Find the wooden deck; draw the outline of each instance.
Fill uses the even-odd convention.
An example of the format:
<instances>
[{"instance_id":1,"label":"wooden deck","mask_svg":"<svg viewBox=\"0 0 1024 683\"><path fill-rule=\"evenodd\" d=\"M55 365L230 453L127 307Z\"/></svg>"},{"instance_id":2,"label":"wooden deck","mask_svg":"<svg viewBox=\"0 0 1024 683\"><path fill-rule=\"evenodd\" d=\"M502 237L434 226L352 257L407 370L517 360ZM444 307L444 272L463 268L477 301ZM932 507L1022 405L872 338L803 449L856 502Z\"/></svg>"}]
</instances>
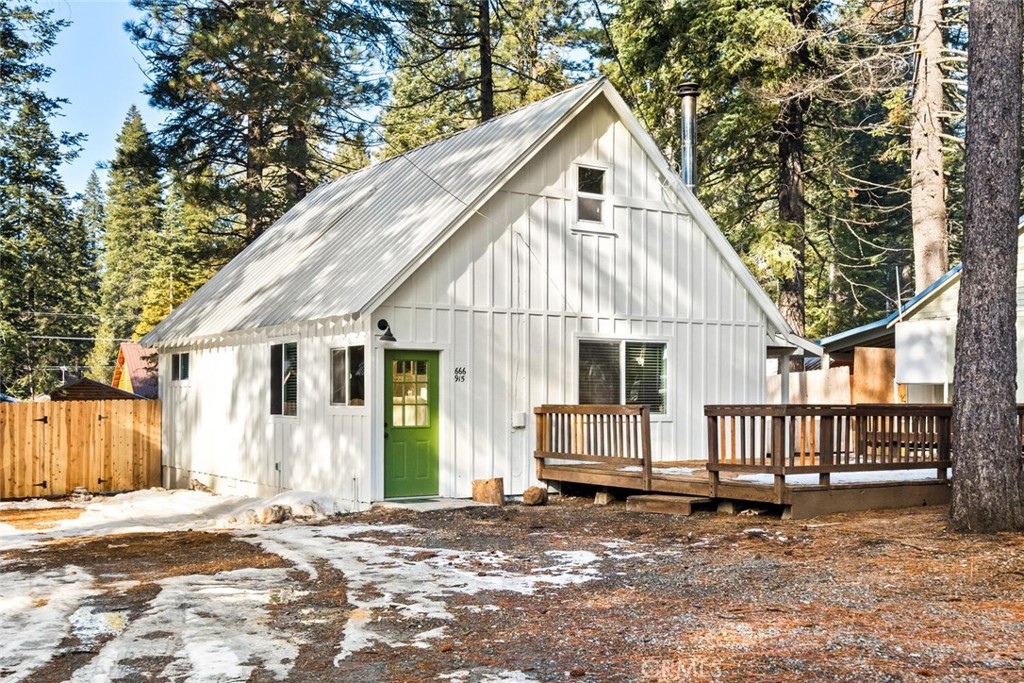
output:
<instances>
[{"instance_id":1,"label":"wooden deck","mask_svg":"<svg viewBox=\"0 0 1024 683\"><path fill-rule=\"evenodd\" d=\"M653 462L650 449L649 416L646 406L542 406L534 410L537 418L537 473L540 480L625 489L633 491L707 497L719 500L784 506L786 517L804 518L841 511L943 504L949 501L947 470L951 465L948 434L948 406L915 407L901 416L893 411L907 406L866 407L828 406L709 406L709 457L707 461ZM907 470L935 470L935 476L907 479ZM832 475L853 480L835 482Z\"/></svg>"}]
</instances>

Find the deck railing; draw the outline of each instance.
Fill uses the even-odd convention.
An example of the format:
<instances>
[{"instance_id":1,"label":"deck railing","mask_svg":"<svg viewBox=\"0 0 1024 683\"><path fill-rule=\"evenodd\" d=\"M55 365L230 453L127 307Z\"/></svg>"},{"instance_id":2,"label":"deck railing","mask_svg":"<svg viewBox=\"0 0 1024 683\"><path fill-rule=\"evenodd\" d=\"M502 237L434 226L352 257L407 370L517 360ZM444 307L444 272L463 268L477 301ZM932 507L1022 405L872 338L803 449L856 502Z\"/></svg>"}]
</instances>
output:
<instances>
[{"instance_id":1,"label":"deck railing","mask_svg":"<svg viewBox=\"0 0 1024 683\"><path fill-rule=\"evenodd\" d=\"M539 462L549 459L610 465L618 467L640 467L645 490L650 488L651 473L650 408L646 405L543 405L534 409L537 427L537 438L535 456Z\"/></svg>"},{"instance_id":2,"label":"deck railing","mask_svg":"<svg viewBox=\"0 0 1024 683\"><path fill-rule=\"evenodd\" d=\"M826 483L828 473L877 470L936 469L942 479L951 465L951 407L947 404L861 404L857 405L774 405L708 406L704 409L708 424L708 471L765 472L783 476L787 474L820 473Z\"/></svg>"}]
</instances>

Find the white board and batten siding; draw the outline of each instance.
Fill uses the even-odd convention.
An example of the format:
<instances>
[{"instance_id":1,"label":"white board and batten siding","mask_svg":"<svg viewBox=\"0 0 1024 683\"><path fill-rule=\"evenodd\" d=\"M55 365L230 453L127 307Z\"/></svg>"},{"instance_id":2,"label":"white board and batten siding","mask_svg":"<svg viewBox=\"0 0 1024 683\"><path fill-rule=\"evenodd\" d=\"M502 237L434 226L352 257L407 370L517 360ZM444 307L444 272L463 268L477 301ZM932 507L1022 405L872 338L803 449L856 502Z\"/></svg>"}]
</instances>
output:
<instances>
[{"instance_id":1,"label":"white board and batten siding","mask_svg":"<svg viewBox=\"0 0 1024 683\"><path fill-rule=\"evenodd\" d=\"M273 336L251 333L226 342L196 344L188 347L160 349L160 376L170 378L170 354L186 351L190 354L190 379L178 382L162 381L164 465L168 486L187 487L194 478L222 493L267 496L286 490L322 491L364 508L371 500L369 406L331 405L330 349L365 344L368 332L363 321L352 323L308 323L275 330ZM270 345L288 342L298 342L298 396L296 416L270 415Z\"/></svg>"},{"instance_id":2,"label":"white board and batten siding","mask_svg":"<svg viewBox=\"0 0 1024 683\"><path fill-rule=\"evenodd\" d=\"M706 455L704 404L764 402L766 341L786 325L707 216L669 170L610 84L597 80L471 130L346 177L313 192L148 336L159 348L167 484L183 487L192 477L225 492L264 495L287 489L323 491L360 509L383 497L385 348L437 350L440 358L439 495L469 497L474 478L504 477L507 494L535 484L533 407L578 402L578 352L580 339L649 340L667 344L667 413L652 416L652 444L657 460L702 460ZM365 406L331 406L330 349L366 345ZM270 416L270 345L298 342L298 415ZM605 169L603 223L579 223L576 218L576 171L579 164ZM170 381L171 355L185 350L191 355L188 381ZM382 345L375 323L387 319L398 342ZM526 427L513 428L513 415L526 414Z\"/></svg>"},{"instance_id":3,"label":"white board and batten siding","mask_svg":"<svg viewBox=\"0 0 1024 683\"><path fill-rule=\"evenodd\" d=\"M503 476L508 493L517 493L535 482L532 455L535 434L531 408L544 403L577 403L578 340L590 338L639 339L667 342L667 413L652 418L652 448L659 461L706 458L705 403L764 401L766 320L764 313L704 233L664 186L664 180L610 107L600 101L579 116L396 290L371 317L388 319L401 348L440 348L443 425L441 431L441 495L469 496L473 478ZM607 234L576 231L574 182L576 163L607 168ZM528 413L527 429L512 429L512 414ZM454 382L455 368L466 368L466 382ZM374 373L375 392L382 390L381 372Z\"/></svg>"}]
</instances>

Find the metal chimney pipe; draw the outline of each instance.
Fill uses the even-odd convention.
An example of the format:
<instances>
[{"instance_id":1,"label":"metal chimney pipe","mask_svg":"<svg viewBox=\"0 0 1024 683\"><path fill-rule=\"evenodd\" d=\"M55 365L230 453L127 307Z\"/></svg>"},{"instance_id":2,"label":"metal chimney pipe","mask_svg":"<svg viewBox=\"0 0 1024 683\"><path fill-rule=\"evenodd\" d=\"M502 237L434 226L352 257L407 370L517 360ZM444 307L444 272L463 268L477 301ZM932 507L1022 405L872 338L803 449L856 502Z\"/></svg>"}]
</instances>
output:
<instances>
[{"instance_id":1,"label":"metal chimney pipe","mask_svg":"<svg viewBox=\"0 0 1024 683\"><path fill-rule=\"evenodd\" d=\"M696 140L696 112L697 98L699 90L697 84L693 82L685 82L676 87L675 92L681 98L680 117L680 131L681 135L680 156L680 170L682 181L692 192L696 193L698 178Z\"/></svg>"}]
</instances>

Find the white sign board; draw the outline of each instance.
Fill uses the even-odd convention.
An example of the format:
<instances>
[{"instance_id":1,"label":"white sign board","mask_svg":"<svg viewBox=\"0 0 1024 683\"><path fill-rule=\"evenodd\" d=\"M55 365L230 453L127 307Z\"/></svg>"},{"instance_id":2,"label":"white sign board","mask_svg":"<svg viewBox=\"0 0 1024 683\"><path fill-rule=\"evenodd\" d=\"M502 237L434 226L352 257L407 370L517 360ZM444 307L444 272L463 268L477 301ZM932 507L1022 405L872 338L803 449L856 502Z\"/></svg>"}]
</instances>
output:
<instances>
[{"instance_id":1,"label":"white sign board","mask_svg":"<svg viewBox=\"0 0 1024 683\"><path fill-rule=\"evenodd\" d=\"M953 382L953 365L955 333L955 324L948 320L927 320L923 321L906 321L895 324L895 346L896 350L895 373L895 381L900 384L947 384Z\"/></svg>"}]
</instances>

